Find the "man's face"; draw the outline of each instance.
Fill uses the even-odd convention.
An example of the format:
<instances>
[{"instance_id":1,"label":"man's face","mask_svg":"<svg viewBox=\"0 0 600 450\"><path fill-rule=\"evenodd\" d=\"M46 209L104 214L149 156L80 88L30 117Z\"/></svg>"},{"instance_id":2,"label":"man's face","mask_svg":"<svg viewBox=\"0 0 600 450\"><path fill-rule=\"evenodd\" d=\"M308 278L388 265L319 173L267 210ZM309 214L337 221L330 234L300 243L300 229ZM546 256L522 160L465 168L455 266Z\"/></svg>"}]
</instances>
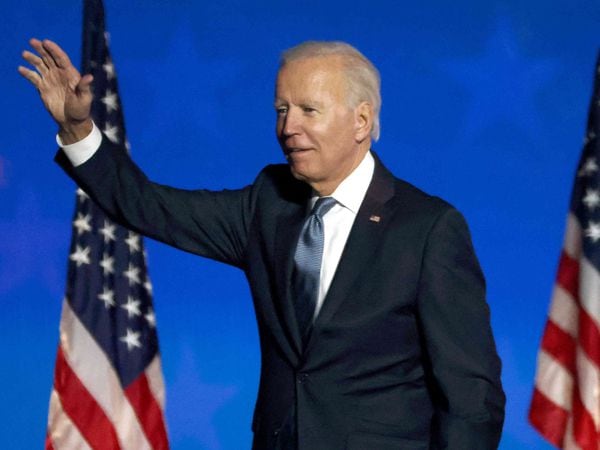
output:
<instances>
[{"instance_id":1,"label":"man's face","mask_svg":"<svg viewBox=\"0 0 600 450\"><path fill-rule=\"evenodd\" d=\"M360 130L362 119L357 108L348 107L346 86L339 57L328 56L302 59L289 62L280 69L276 82L275 105L277 116L276 132L281 147L289 163L293 176L308 183L321 195L330 195L342 180L350 174L362 160L370 142Z\"/></svg>"}]
</instances>

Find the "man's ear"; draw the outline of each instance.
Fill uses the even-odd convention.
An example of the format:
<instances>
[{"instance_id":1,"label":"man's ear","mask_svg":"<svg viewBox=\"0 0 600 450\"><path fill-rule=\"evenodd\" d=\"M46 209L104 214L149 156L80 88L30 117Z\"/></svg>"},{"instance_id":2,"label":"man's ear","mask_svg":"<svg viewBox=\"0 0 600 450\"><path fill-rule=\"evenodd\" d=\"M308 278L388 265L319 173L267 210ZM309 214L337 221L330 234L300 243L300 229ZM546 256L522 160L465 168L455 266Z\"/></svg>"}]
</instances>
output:
<instances>
[{"instance_id":1,"label":"man's ear","mask_svg":"<svg viewBox=\"0 0 600 450\"><path fill-rule=\"evenodd\" d=\"M363 101L354 109L355 119L355 140L360 143L370 136L370 134L373 124L373 109L371 104L367 101Z\"/></svg>"}]
</instances>

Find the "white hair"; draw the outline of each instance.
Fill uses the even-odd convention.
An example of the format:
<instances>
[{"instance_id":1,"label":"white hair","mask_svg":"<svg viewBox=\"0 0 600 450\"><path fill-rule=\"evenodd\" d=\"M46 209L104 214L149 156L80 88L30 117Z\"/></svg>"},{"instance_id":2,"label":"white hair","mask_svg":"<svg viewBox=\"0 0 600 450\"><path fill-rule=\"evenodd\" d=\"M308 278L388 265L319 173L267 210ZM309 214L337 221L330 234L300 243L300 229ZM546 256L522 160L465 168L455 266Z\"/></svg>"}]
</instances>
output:
<instances>
[{"instance_id":1,"label":"white hair","mask_svg":"<svg viewBox=\"0 0 600 450\"><path fill-rule=\"evenodd\" d=\"M280 68L292 61L307 58L326 56L341 56L344 67L344 73L347 84L347 90L349 106L355 107L365 100L372 106L374 112L373 123L370 134L373 141L378 141L380 134L380 123L379 116L381 107L380 78L379 71L361 52L349 44L339 41L306 41L283 52L280 61Z\"/></svg>"}]
</instances>

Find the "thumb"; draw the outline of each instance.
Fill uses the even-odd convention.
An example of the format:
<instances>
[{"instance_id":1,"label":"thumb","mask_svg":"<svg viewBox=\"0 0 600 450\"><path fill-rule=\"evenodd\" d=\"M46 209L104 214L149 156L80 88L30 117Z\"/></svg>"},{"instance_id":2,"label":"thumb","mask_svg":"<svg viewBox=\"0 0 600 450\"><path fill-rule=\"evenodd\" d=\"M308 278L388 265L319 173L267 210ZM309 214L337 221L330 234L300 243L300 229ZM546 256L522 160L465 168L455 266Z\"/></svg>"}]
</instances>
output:
<instances>
[{"instance_id":1,"label":"thumb","mask_svg":"<svg viewBox=\"0 0 600 450\"><path fill-rule=\"evenodd\" d=\"M79 83L78 82L76 89L79 95L82 96L91 96L92 94L92 90L91 88L93 80L93 76L89 74L87 74L80 78Z\"/></svg>"}]
</instances>

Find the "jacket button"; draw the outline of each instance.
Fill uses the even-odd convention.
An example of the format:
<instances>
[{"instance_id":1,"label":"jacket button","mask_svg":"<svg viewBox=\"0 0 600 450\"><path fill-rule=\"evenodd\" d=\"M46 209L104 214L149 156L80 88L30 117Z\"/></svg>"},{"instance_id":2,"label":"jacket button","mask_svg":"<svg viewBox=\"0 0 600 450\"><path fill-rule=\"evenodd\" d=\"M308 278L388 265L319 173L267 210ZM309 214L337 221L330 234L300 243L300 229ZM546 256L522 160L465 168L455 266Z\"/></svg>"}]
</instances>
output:
<instances>
[{"instance_id":1,"label":"jacket button","mask_svg":"<svg viewBox=\"0 0 600 450\"><path fill-rule=\"evenodd\" d=\"M280 434L280 430L279 428L275 430L274 429L273 433L272 433L274 437L276 437Z\"/></svg>"},{"instance_id":2,"label":"jacket button","mask_svg":"<svg viewBox=\"0 0 600 450\"><path fill-rule=\"evenodd\" d=\"M308 374L304 373L300 373L297 378L298 382L301 384L305 383L308 379Z\"/></svg>"}]
</instances>

